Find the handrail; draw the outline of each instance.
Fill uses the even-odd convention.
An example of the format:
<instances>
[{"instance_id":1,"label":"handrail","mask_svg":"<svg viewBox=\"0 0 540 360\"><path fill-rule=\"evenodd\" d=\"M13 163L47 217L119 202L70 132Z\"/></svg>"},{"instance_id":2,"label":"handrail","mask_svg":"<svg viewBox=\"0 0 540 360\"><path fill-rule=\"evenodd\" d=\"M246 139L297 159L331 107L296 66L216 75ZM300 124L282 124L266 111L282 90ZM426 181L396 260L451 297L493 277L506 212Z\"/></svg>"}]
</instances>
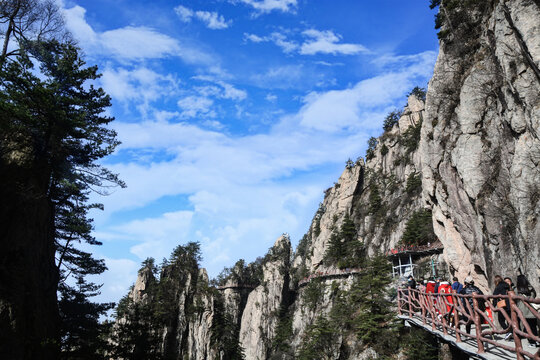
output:
<instances>
[{"instance_id":1,"label":"handrail","mask_svg":"<svg viewBox=\"0 0 540 360\"><path fill-rule=\"evenodd\" d=\"M425 327L431 326L431 331L441 331L446 336L450 335L456 338L456 343L461 343L464 338L474 340L478 349L477 353L491 352L493 348L500 348L515 354L517 360L524 360L525 357L536 360L540 360L540 350L525 350L522 345L522 339L526 339L540 343L540 336L534 334L518 305L520 302L539 320L540 314L531 304L540 304L540 298L535 299L516 295L512 292L507 295L482 295L475 293L468 295L453 293L428 293L409 288L407 289L398 289L398 315L420 320ZM496 336L503 336L508 333L513 334L514 346L510 346L504 343L502 339L496 339ZM501 314L508 325L505 329L493 320L496 314ZM462 330L461 325L475 329L474 335ZM502 298L509 307L494 307ZM492 345L487 351L487 345Z\"/></svg>"}]
</instances>

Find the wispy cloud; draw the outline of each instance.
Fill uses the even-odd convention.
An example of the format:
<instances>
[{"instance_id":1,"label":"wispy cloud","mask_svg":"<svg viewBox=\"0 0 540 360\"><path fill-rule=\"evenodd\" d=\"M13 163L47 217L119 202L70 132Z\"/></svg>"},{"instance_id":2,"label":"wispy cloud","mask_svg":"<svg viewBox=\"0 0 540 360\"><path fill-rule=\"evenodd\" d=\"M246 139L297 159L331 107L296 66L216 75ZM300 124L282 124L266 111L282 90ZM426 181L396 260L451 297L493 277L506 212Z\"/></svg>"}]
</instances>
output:
<instances>
[{"instance_id":1,"label":"wispy cloud","mask_svg":"<svg viewBox=\"0 0 540 360\"><path fill-rule=\"evenodd\" d=\"M274 32L267 36L261 36L254 34L244 33L244 41L248 41L256 43L267 42L272 42L283 50L284 53L288 53L297 52L303 55L329 54L336 55L353 55L370 52L367 48L360 44L346 43L340 43L342 36L329 30L323 31L313 29L309 29L302 32L301 35L306 38L303 42L299 42L288 39L286 35L281 32Z\"/></svg>"},{"instance_id":2,"label":"wispy cloud","mask_svg":"<svg viewBox=\"0 0 540 360\"><path fill-rule=\"evenodd\" d=\"M177 40L152 28L143 26L129 26L97 33L88 23L85 18L86 10L80 6L75 6L69 9L64 9L63 12L67 27L89 55L111 57L121 61L137 61L170 57L181 57L186 63L203 64L215 64L216 59L198 48L181 43Z\"/></svg>"},{"instance_id":3,"label":"wispy cloud","mask_svg":"<svg viewBox=\"0 0 540 360\"><path fill-rule=\"evenodd\" d=\"M193 118L199 116L208 117L212 118L217 116L216 111L212 110L213 100L209 98L200 96L189 96L182 99L178 100L177 105L182 109L181 116L185 118Z\"/></svg>"},{"instance_id":4,"label":"wispy cloud","mask_svg":"<svg viewBox=\"0 0 540 360\"><path fill-rule=\"evenodd\" d=\"M206 11L194 10L188 8L181 5L174 8L176 13L183 22L189 23L194 18L198 19L206 25L210 29L216 30L221 29L225 29L229 27L232 23L232 21L226 21L224 17L216 12L210 12Z\"/></svg>"},{"instance_id":5,"label":"wispy cloud","mask_svg":"<svg viewBox=\"0 0 540 360\"><path fill-rule=\"evenodd\" d=\"M338 55L336 54L351 55L369 52L367 48L359 44L339 43L341 36L329 30L327 31L321 31L313 29L304 30L302 34L310 39L301 44L300 53L306 55L314 55L318 53Z\"/></svg>"},{"instance_id":6,"label":"wispy cloud","mask_svg":"<svg viewBox=\"0 0 540 360\"><path fill-rule=\"evenodd\" d=\"M253 42L257 43L264 42L271 42L273 43L282 49L284 53L290 53L296 51L299 47L299 45L293 41L287 40L287 37L283 34L279 32L274 32L267 36L261 37L254 34L244 33L244 40Z\"/></svg>"},{"instance_id":7,"label":"wispy cloud","mask_svg":"<svg viewBox=\"0 0 540 360\"><path fill-rule=\"evenodd\" d=\"M242 3L252 7L259 13L268 13L272 11L279 11L287 13L288 12L293 12L296 8L297 4L297 0L230 0L230 2L235 3Z\"/></svg>"}]
</instances>

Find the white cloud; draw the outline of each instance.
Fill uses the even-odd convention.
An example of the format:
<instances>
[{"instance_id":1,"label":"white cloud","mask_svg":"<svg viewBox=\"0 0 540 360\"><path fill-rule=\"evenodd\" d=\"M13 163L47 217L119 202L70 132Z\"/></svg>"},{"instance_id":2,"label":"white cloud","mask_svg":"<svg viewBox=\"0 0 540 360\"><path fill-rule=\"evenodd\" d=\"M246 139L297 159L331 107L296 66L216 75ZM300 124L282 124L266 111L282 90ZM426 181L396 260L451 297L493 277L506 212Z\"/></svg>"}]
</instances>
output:
<instances>
[{"instance_id":1,"label":"white cloud","mask_svg":"<svg viewBox=\"0 0 540 360\"><path fill-rule=\"evenodd\" d=\"M108 270L98 276L90 277L90 280L98 284L103 284L101 291L101 295L96 296L95 301L104 302L118 302L123 296L127 294L129 288L135 281L140 262L134 261L130 259L122 258L117 259L106 257L99 257L104 259Z\"/></svg>"},{"instance_id":2,"label":"white cloud","mask_svg":"<svg viewBox=\"0 0 540 360\"><path fill-rule=\"evenodd\" d=\"M268 42L272 42L283 50L284 53L288 53L297 52L303 55L314 55L320 53L324 54L343 55L353 55L361 53L369 53L369 50L360 44L340 43L341 36L331 31L321 31L313 29L309 29L302 32L302 35L307 38L301 45L294 41L287 39L286 35L280 32L274 32L267 36L262 37L254 34L244 33L244 41L250 41L255 43ZM322 63L325 65L332 65L328 63Z\"/></svg>"},{"instance_id":3,"label":"white cloud","mask_svg":"<svg viewBox=\"0 0 540 360\"><path fill-rule=\"evenodd\" d=\"M195 11L180 5L174 8L175 11L182 21L187 23L191 22L192 18L196 18L201 21L210 29L225 29L229 27L232 21L226 21L223 16L218 14L217 12L199 11Z\"/></svg>"},{"instance_id":4,"label":"white cloud","mask_svg":"<svg viewBox=\"0 0 540 360\"><path fill-rule=\"evenodd\" d=\"M167 152L167 159L151 158L144 162L106 164L112 171L119 173L129 186L102 200L109 214L128 209L143 208L164 198L173 199L177 196L183 198L182 208L190 208L190 211L127 223L113 229L103 229L104 218L94 216L101 231L115 234L125 241L132 239L138 241L130 250L140 258L160 253L167 254L178 244L188 241L200 241L205 259L203 265L208 267L211 275L215 275L224 265L231 266L230 261L243 257L250 260L261 253L261 246L270 246L279 234L289 231L295 240L299 239L309 226L308 222L322 197L321 189L335 181L336 163L361 154L369 137L380 132L384 115L391 109L405 101L405 95L413 86L428 80L435 60L435 53L425 53L401 68L384 75L375 76L344 89L308 94L301 109L297 112L282 116L263 134L233 135L201 126L168 121L178 115L175 111L158 113L155 120L138 123L118 122L112 124L122 142L118 153L147 149L157 152ZM185 103L198 104L199 100L194 97Z\"/></svg>"},{"instance_id":5,"label":"white cloud","mask_svg":"<svg viewBox=\"0 0 540 360\"><path fill-rule=\"evenodd\" d=\"M274 102L277 100L277 96L274 94L268 93L270 94L267 94L265 98L267 101Z\"/></svg>"},{"instance_id":6,"label":"white cloud","mask_svg":"<svg viewBox=\"0 0 540 360\"><path fill-rule=\"evenodd\" d=\"M247 98L247 91L239 89L235 87L231 84L222 80L220 80L213 76L204 75L194 76L194 79L213 83L220 86L208 86L194 87L199 93L204 96L213 96L224 99L237 100L243 100Z\"/></svg>"},{"instance_id":7,"label":"white cloud","mask_svg":"<svg viewBox=\"0 0 540 360\"><path fill-rule=\"evenodd\" d=\"M100 83L108 94L112 97L114 101L120 101L126 103L135 103L137 107L143 114L147 114L151 102L163 97L173 95L178 91L180 84L179 80L171 75L165 75L159 74L146 67L142 66L131 70L124 68L114 68L108 67L103 71L100 79Z\"/></svg>"},{"instance_id":8,"label":"white cloud","mask_svg":"<svg viewBox=\"0 0 540 360\"><path fill-rule=\"evenodd\" d=\"M195 117L201 115L207 117L215 117L216 114L211 108L213 104L213 100L205 97L197 96L189 96L182 99L178 100L177 104L183 110L181 114L182 117L190 118Z\"/></svg>"},{"instance_id":9,"label":"white cloud","mask_svg":"<svg viewBox=\"0 0 540 360\"><path fill-rule=\"evenodd\" d=\"M351 55L369 52L369 50L360 44L355 44L339 43L341 37L337 34L331 31L321 31L313 29L302 31L302 34L310 39L302 44L300 50L300 54L309 55L314 55L318 53L329 54L334 54Z\"/></svg>"},{"instance_id":10,"label":"white cloud","mask_svg":"<svg viewBox=\"0 0 540 360\"><path fill-rule=\"evenodd\" d=\"M297 0L229 0L234 3L240 2L244 4L248 5L254 8L257 12L262 13L268 13L272 11L276 10L284 12L293 12L297 5Z\"/></svg>"},{"instance_id":11,"label":"white cloud","mask_svg":"<svg viewBox=\"0 0 540 360\"><path fill-rule=\"evenodd\" d=\"M299 48L298 44L293 41L289 41L284 34L277 32L272 32L269 36L261 37L254 34L244 33L244 40L253 42L257 43L264 42L271 42L273 43L282 49L284 53L290 53L295 51Z\"/></svg>"},{"instance_id":12,"label":"white cloud","mask_svg":"<svg viewBox=\"0 0 540 360\"><path fill-rule=\"evenodd\" d=\"M302 125L323 131L339 131L349 127L356 129L370 127L369 123L362 119L362 114L372 114L374 109L390 103L419 83L419 79L427 79L431 74L436 55L434 52L426 52L416 58L417 61L399 70L361 81L351 88L340 90L334 90L323 93L311 92L305 99L305 104L299 112Z\"/></svg>"},{"instance_id":13,"label":"white cloud","mask_svg":"<svg viewBox=\"0 0 540 360\"><path fill-rule=\"evenodd\" d=\"M182 58L186 63L205 64L215 64L216 59L194 46L180 43L180 41L149 27L139 27L129 26L97 33L87 22L85 18L86 10L78 5L68 9L63 9L63 14L66 22L66 26L88 54L96 56L109 56L122 61L136 61L174 56Z\"/></svg>"}]
</instances>

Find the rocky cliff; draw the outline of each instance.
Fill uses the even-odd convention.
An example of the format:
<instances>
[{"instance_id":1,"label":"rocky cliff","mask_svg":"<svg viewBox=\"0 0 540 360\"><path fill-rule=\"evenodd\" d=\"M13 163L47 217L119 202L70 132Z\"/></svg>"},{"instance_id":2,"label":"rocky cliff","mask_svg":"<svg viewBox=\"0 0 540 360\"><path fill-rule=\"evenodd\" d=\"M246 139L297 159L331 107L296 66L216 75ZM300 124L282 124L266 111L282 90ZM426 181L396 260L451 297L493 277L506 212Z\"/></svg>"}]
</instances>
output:
<instances>
[{"instance_id":1,"label":"rocky cliff","mask_svg":"<svg viewBox=\"0 0 540 360\"><path fill-rule=\"evenodd\" d=\"M493 275L498 274L515 278L520 270L539 288L540 264L540 166L540 70L540 9L538 1L526 0L473 2L449 9L443 26L440 52L427 96L425 121L422 128L421 145L423 193L433 211L435 232L445 247L445 257L450 267L461 277L472 275L485 291L493 286Z\"/></svg>"},{"instance_id":2,"label":"rocky cliff","mask_svg":"<svg viewBox=\"0 0 540 360\"><path fill-rule=\"evenodd\" d=\"M540 262L540 141L538 137L540 126L540 9L538 1L528 0L463 2L447 0L439 16L441 50L426 96L419 90L409 96L407 106L390 117L381 136L371 140L365 159L350 161L336 183L326 191L310 227L292 255L289 236L281 236L265 256L247 266L242 260L211 283L204 272L196 267L186 272L184 262L166 265L159 280L161 291L149 291L152 277L141 272L131 296L132 304L164 302L166 290L173 295L164 325L158 328L160 351L174 358L240 358L242 352L246 359L274 359L313 358L313 350L320 359L355 359L374 358L379 350L362 330L362 306L361 269L367 260L401 245L424 245L440 241L444 249L442 255L433 257L445 275L473 276L479 286L488 293L496 273L515 278L520 270L539 288ZM387 336L378 340L386 347L392 339Z\"/></svg>"}]
</instances>

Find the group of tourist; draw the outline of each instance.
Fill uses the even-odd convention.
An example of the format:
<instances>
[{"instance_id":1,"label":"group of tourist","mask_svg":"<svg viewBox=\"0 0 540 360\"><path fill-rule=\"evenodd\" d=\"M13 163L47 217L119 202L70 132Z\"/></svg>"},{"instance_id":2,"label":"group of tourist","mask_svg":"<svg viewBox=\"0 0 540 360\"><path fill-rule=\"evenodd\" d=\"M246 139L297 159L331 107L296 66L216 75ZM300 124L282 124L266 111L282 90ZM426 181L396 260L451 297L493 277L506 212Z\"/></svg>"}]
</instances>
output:
<instances>
[{"instance_id":1,"label":"group of tourist","mask_svg":"<svg viewBox=\"0 0 540 360\"><path fill-rule=\"evenodd\" d=\"M475 284L471 276L466 277L463 284L459 282L458 278L454 277L452 283L441 278L431 278L417 282L411 274L407 281L407 287L411 289L417 289L421 292L440 294L446 294L455 293L465 295L471 295L475 293L479 295L485 295ZM517 276L516 286L510 277L503 277L496 275L494 279L495 287L492 295L517 295L529 298L536 298L536 292L527 279L525 275L521 274ZM537 337L539 332L540 322L528 306L523 301L515 300L516 304L526 321L533 335ZM509 298L492 298L492 304L494 308L500 308L504 310L509 319L511 315L510 304ZM507 329L505 340L511 339L513 332L512 328L502 311L497 311L497 319L502 329ZM473 309L473 297L468 298L462 298L464 309ZM478 307L483 311L487 310L491 318L491 309L486 308L484 299L478 299ZM528 338L529 346L534 347L540 347L540 344ZM467 321L466 328L466 332L470 333L472 321ZM447 309L449 313L451 305L453 299L448 299ZM520 330L527 332L523 323L520 320ZM540 311L537 304L530 304L535 310ZM453 319L448 312L448 321L452 323ZM466 306L467 299L470 307Z\"/></svg>"}]
</instances>

